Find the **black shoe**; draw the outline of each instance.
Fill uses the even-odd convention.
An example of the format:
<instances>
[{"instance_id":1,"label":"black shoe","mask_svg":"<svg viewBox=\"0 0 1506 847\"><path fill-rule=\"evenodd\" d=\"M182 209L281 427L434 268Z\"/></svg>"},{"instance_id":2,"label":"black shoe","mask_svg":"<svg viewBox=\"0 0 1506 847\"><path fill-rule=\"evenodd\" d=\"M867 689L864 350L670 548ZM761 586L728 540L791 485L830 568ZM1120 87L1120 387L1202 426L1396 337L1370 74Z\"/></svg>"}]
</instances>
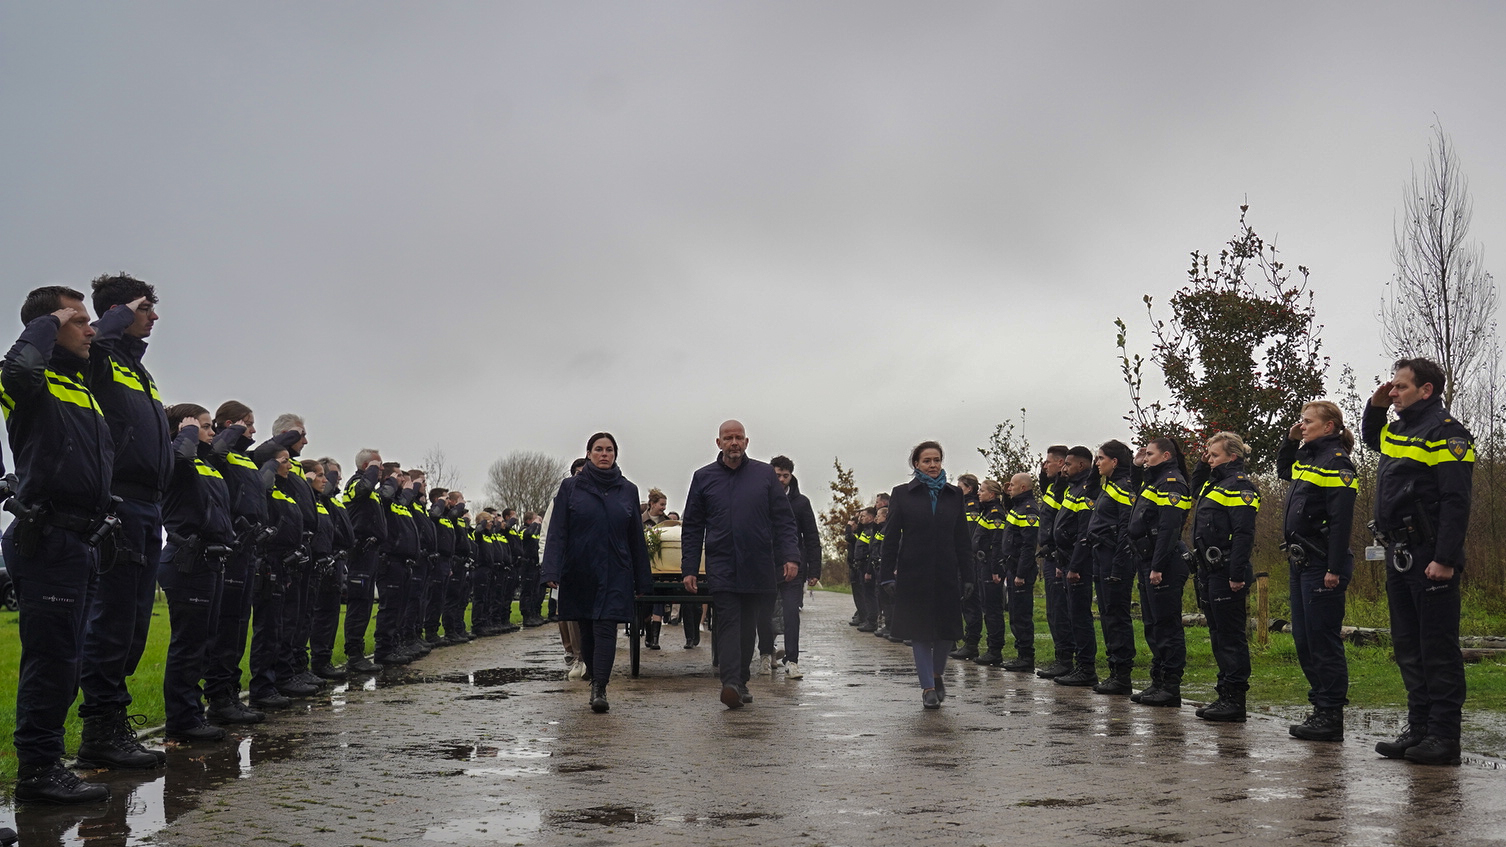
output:
<instances>
[{"instance_id":1,"label":"black shoe","mask_svg":"<svg viewBox=\"0 0 1506 847\"><path fill-rule=\"evenodd\" d=\"M284 696L292 698L302 698L312 696L319 692L320 686L302 682L295 678L276 685L277 691Z\"/></svg>"},{"instance_id":2,"label":"black shoe","mask_svg":"<svg viewBox=\"0 0 1506 847\"><path fill-rule=\"evenodd\" d=\"M110 795L109 786L85 782L59 762L54 762L44 765L24 765L20 767L15 788L15 800L24 803L34 802L61 805L70 805L106 801Z\"/></svg>"},{"instance_id":3,"label":"black shoe","mask_svg":"<svg viewBox=\"0 0 1506 847\"><path fill-rule=\"evenodd\" d=\"M1153 694L1161 688L1161 681L1157 679L1152 682L1150 686L1135 693L1130 696L1130 700L1135 703L1142 703L1145 697Z\"/></svg>"},{"instance_id":4,"label":"black shoe","mask_svg":"<svg viewBox=\"0 0 1506 847\"><path fill-rule=\"evenodd\" d=\"M84 768L111 769L145 769L158 767L165 763L166 755L144 748L137 739L132 723L134 716L128 717L121 708L114 712L85 719L77 756L77 766Z\"/></svg>"},{"instance_id":5,"label":"black shoe","mask_svg":"<svg viewBox=\"0 0 1506 847\"><path fill-rule=\"evenodd\" d=\"M751 704L753 701L753 696L745 684L741 684L736 687L741 701L744 704Z\"/></svg>"},{"instance_id":6,"label":"black shoe","mask_svg":"<svg viewBox=\"0 0 1506 847\"><path fill-rule=\"evenodd\" d=\"M346 667L348 673L368 674L382 671L382 666L375 663L365 656L360 656L353 660L348 660Z\"/></svg>"},{"instance_id":7,"label":"black shoe","mask_svg":"<svg viewBox=\"0 0 1506 847\"><path fill-rule=\"evenodd\" d=\"M532 616L524 620L523 626L531 628L543 626L547 623L544 618L540 616Z\"/></svg>"},{"instance_id":8,"label":"black shoe","mask_svg":"<svg viewBox=\"0 0 1506 847\"><path fill-rule=\"evenodd\" d=\"M860 625L863 621L860 614L855 613L849 621L847 625L855 627Z\"/></svg>"},{"instance_id":9,"label":"black shoe","mask_svg":"<svg viewBox=\"0 0 1506 847\"><path fill-rule=\"evenodd\" d=\"M1383 741L1375 745L1375 752L1387 758L1396 759L1403 759L1408 750L1422 743L1427 736L1424 730L1408 724L1394 742Z\"/></svg>"},{"instance_id":10,"label":"black shoe","mask_svg":"<svg viewBox=\"0 0 1506 847\"><path fill-rule=\"evenodd\" d=\"M1068 674L1072 671L1071 665L1058 661L1036 671L1038 677L1046 679L1051 679Z\"/></svg>"},{"instance_id":11,"label":"black shoe","mask_svg":"<svg viewBox=\"0 0 1506 847\"><path fill-rule=\"evenodd\" d=\"M261 722L265 719L265 714L248 708L242 704L238 698L213 699L206 713L206 717L224 724L253 724Z\"/></svg>"},{"instance_id":12,"label":"black shoe","mask_svg":"<svg viewBox=\"0 0 1506 847\"><path fill-rule=\"evenodd\" d=\"M1303 723L1289 727L1289 734L1298 739L1314 741L1343 742L1343 708L1315 708Z\"/></svg>"},{"instance_id":13,"label":"black shoe","mask_svg":"<svg viewBox=\"0 0 1506 847\"><path fill-rule=\"evenodd\" d=\"M645 645L649 650L661 650L660 637L662 627L662 623L650 622L647 629Z\"/></svg>"},{"instance_id":14,"label":"black shoe","mask_svg":"<svg viewBox=\"0 0 1506 847\"><path fill-rule=\"evenodd\" d=\"M405 648L406 652L416 656L427 656L433 651L434 647L426 641L420 638L416 638L408 643Z\"/></svg>"},{"instance_id":15,"label":"black shoe","mask_svg":"<svg viewBox=\"0 0 1506 847\"><path fill-rule=\"evenodd\" d=\"M924 709L933 710L940 709L941 701L935 689L925 689L922 693L922 701Z\"/></svg>"},{"instance_id":16,"label":"black shoe","mask_svg":"<svg viewBox=\"0 0 1506 847\"><path fill-rule=\"evenodd\" d=\"M999 666L1003 664L1003 659L1001 653L995 650L990 650L973 659L974 663L987 666Z\"/></svg>"},{"instance_id":17,"label":"black shoe","mask_svg":"<svg viewBox=\"0 0 1506 847\"><path fill-rule=\"evenodd\" d=\"M687 637L686 641L684 645L683 649L694 649L698 643L698 639L695 639Z\"/></svg>"},{"instance_id":18,"label":"black shoe","mask_svg":"<svg viewBox=\"0 0 1506 847\"><path fill-rule=\"evenodd\" d=\"M228 732L223 728L207 724L201 724L191 728L180 730L166 730L166 738L170 741L181 743L191 743L196 741L215 742L223 740Z\"/></svg>"},{"instance_id":19,"label":"black shoe","mask_svg":"<svg viewBox=\"0 0 1506 847\"><path fill-rule=\"evenodd\" d=\"M1406 750L1404 756L1406 760L1417 764L1443 766L1457 766L1461 764L1461 753L1459 741L1455 739L1446 739L1436 736L1428 735L1418 744Z\"/></svg>"},{"instance_id":20,"label":"black shoe","mask_svg":"<svg viewBox=\"0 0 1506 847\"><path fill-rule=\"evenodd\" d=\"M877 630L877 624L872 622L864 621L863 623L859 624L857 628L859 632L871 633Z\"/></svg>"},{"instance_id":21,"label":"black shoe","mask_svg":"<svg viewBox=\"0 0 1506 847\"><path fill-rule=\"evenodd\" d=\"M1244 694L1219 699L1212 704L1199 710L1198 717L1211 722L1228 722L1243 723L1247 721L1247 715Z\"/></svg>"},{"instance_id":22,"label":"black shoe","mask_svg":"<svg viewBox=\"0 0 1506 847\"><path fill-rule=\"evenodd\" d=\"M344 680L348 675L347 671L343 668L337 667L327 661L314 667L313 673L319 677L326 680Z\"/></svg>"},{"instance_id":23,"label":"black shoe","mask_svg":"<svg viewBox=\"0 0 1506 847\"><path fill-rule=\"evenodd\" d=\"M436 632L428 632L423 640L432 647L446 646L450 643Z\"/></svg>"},{"instance_id":24,"label":"black shoe","mask_svg":"<svg viewBox=\"0 0 1506 847\"><path fill-rule=\"evenodd\" d=\"M969 660L978 656L979 652L976 644L966 645L955 649L948 654L949 658L957 660Z\"/></svg>"},{"instance_id":25,"label":"black shoe","mask_svg":"<svg viewBox=\"0 0 1506 847\"><path fill-rule=\"evenodd\" d=\"M1115 673L1093 686L1093 692L1102 695L1123 696L1133 694L1133 688L1127 674L1119 674Z\"/></svg>"},{"instance_id":26,"label":"black shoe","mask_svg":"<svg viewBox=\"0 0 1506 847\"><path fill-rule=\"evenodd\" d=\"M290 708L293 703L290 699L278 693L274 692L263 697L252 696L250 700L251 706L259 710L280 710Z\"/></svg>"},{"instance_id":27,"label":"black shoe","mask_svg":"<svg viewBox=\"0 0 1506 847\"><path fill-rule=\"evenodd\" d=\"M1096 684L1100 681L1095 671L1085 668L1078 668L1067 674L1055 677L1053 681L1059 685L1077 687L1088 687Z\"/></svg>"},{"instance_id":28,"label":"black shoe","mask_svg":"<svg viewBox=\"0 0 1506 847\"><path fill-rule=\"evenodd\" d=\"M312 685L321 690L329 683L324 678L310 671L307 670L294 674L293 681L308 685Z\"/></svg>"},{"instance_id":29,"label":"black shoe","mask_svg":"<svg viewBox=\"0 0 1506 847\"><path fill-rule=\"evenodd\" d=\"M887 639L890 637L890 631L888 625L886 624L874 630L874 635L877 637Z\"/></svg>"},{"instance_id":30,"label":"black shoe","mask_svg":"<svg viewBox=\"0 0 1506 847\"><path fill-rule=\"evenodd\" d=\"M1180 708L1181 704L1180 689L1179 683L1165 683L1151 692L1143 692L1139 704L1148 706Z\"/></svg>"},{"instance_id":31,"label":"black shoe","mask_svg":"<svg viewBox=\"0 0 1506 847\"><path fill-rule=\"evenodd\" d=\"M1007 671L1020 672L1033 672L1035 668L1034 658L1021 656L1007 661L1002 664L1001 668Z\"/></svg>"},{"instance_id":32,"label":"black shoe","mask_svg":"<svg viewBox=\"0 0 1506 847\"><path fill-rule=\"evenodd\" d=\"M946 688L942 677L933 677L933 684L937 697L940 702L944 702L947 695Z\"/></svg>"},{"instance_id":33,"label":"black shoe","mask_svg":"<svg viewBox=\"0 0 1506 847\"><path fill-rule=\"evenodd\" d=\"M733 686L724 686L721 691L720 698L721 702L729 709L740 709L743 705L741 695L737 687Z\"/></svg>"},{"instance_id":34,"label":"black shoe","mask_svg":"<svg viewBox=\"0 0 1506 847\"><path fill-rule=\"evenodd\" d=\"M605 692L606 688L605 684L593 681L591 685L591 693L589 704L593 712L598 713L604 713L608 711L610 707Z\"/></svg>"},{"instance_id":35,"label":"black shoe","mask_svg":"<svg viewBox=\"0 0 1506 847\"><path fill-rule=\"evenodd\" d=\"M412 662L412 657L405 653L396 652L380 654L374 657L375 661L382 666L395 665L406 665Z\"/></svg>"}]
</instances>

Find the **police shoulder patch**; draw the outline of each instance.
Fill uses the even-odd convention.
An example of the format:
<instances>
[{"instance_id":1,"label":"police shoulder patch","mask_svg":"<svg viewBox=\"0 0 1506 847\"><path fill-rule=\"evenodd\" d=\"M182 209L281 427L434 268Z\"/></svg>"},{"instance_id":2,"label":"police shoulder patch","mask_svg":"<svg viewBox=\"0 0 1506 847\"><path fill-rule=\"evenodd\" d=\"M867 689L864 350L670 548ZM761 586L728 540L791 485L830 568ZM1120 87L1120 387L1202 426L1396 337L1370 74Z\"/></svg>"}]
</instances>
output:
<instances>
[{"instance_id":1,"label":"police shoulder patch","mask_svg":"<svg viewBox=\"0 0 1506 847\"><path fill-rule=\"evenodd\" d=\"M1241 499L1247 504L1253 503L1255 496L1255 492L1248 490L1241 490L1240 495Z\"/></svg>"},{"instance_id":2,"label":"police shoulder patch","mask_svg":"<svg viewBox=\"0 0 1506 847\"><path fill-rule=\"evenodd\" d=\"M1179 503L1182 498L1180 494L1174 493L1169 493L1167 496L1169 503L1173 505Z\"/></svg>"},{"instance_id":3,"label":"police shoulder patch","mask_svg":"<svg viewBox=\"0 0 1506 847\"><path fill-rule=\"evenodd\" d=\"M1460 437L1448 438L1446 444L1448 451L1458 459L1462 459L1469 449L1469 443L1467 439Z\"/></svg>"},{"instance_id":4,"label":"police shoulder patch","mask_svg":"<svg viewBox=\"0 0 1506 847\"><path fill-rule=\"evenodd\" d=\"M1346 486L1350 484L1354 481L1355 473L1349 470L1341 470L1339 473L1339 477Z\"/></svg>"}]
</instances>

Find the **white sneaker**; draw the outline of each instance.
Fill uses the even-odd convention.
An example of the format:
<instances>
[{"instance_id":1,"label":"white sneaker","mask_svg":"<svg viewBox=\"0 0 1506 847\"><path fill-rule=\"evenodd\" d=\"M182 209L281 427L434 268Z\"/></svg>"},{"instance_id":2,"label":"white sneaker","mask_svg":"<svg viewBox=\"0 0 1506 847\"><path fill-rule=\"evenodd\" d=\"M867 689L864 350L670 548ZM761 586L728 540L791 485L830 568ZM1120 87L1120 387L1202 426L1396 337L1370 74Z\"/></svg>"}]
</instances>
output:
<instances>
[{"instance_id":1,"label":"white sneaker","mask_svg":"<svg viewBox=\"0 0 1506 847\"><path fill-rule=\"evenodd\" d=\"M579 681L583 679L587 668L583 662L576 662L568 672L567 677L570 681Z\"/></svg>"},{"instance_id":2,"label":"white sneaker","mask_svg":"<svg viewBox=\"0 0 1506 847\"><path fill-rule=\"evenodd\" d=\"M760 655L756 671L757 675L768 676L772 676L772 657L768 655Z\"/></svg>"},{"instance_id":3,"label":"white sneaker","mask_svg":"<svg viewBox=\"0 0 1506 847\"><path fill-rule=\"evenodd\" d=\"M797 679L803 678L803 674L797 662L786 662L785 667L786 678Z\"/></svg>"}]
</instances>

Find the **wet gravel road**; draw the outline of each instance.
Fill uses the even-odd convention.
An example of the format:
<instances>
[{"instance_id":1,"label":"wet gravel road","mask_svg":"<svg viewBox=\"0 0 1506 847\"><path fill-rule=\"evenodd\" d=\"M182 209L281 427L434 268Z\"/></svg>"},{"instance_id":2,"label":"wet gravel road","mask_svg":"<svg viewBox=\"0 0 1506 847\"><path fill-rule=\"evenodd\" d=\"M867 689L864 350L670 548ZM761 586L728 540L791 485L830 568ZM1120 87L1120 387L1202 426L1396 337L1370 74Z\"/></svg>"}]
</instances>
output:
<instances>
[{"instance_id":1,"label":"wet gravel road","mask_svg":"<svg viewBox=\"0 0 1506 847\"><path fill-rule=\"evenodd\" d=\"M905 649L848 628L849 598L823 592L806 604L804 680L754 678L754 704L730 713L720 703L706 638L698 650L682 650L678 630L665 632L665 651L644 653L644 676L628 679L624 639L606 716L586 709L586 684L566 682L555 628L547 627L437 651L414 667L366 679L221 745L172 749L165 773L99 776L115 788L110 807L90 813L4 809L21 829L23 846L50 844L281 845L436 844L707 845L981 845L1212 844L1475 845L1506 844L1506 764L1475 755L1461 768L1434 769L1381 760L1370 749L1377 735L1353 731L1344 745L1307 744L1287 738L1286 720L1256 716L1246 725L1209 725L1183 710L1147 708L998 669L953 663L948 670L949 699L939 712L923 712Z\"/></svg>"}]
</instances>

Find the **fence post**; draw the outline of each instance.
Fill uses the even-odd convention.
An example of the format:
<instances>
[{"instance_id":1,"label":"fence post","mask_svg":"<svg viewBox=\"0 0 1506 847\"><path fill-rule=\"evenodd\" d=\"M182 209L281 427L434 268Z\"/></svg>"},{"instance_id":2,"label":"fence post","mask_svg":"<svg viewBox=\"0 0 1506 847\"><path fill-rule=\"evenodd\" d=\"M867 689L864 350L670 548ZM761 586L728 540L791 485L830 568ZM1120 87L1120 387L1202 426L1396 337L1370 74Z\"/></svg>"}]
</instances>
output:
<instances>
[{"instance_id":1,"label":"fence post","mask_svg":"<svg viewBox=\"0 0 1506 847\"><path fill-rule=\"evenodd\" d=\"M1269 610L1268 573L1263 572L1256 574L1257 614L1256 639L1259 646L1263 648L1268 647Z\"/></svg>"}]
</instances>

